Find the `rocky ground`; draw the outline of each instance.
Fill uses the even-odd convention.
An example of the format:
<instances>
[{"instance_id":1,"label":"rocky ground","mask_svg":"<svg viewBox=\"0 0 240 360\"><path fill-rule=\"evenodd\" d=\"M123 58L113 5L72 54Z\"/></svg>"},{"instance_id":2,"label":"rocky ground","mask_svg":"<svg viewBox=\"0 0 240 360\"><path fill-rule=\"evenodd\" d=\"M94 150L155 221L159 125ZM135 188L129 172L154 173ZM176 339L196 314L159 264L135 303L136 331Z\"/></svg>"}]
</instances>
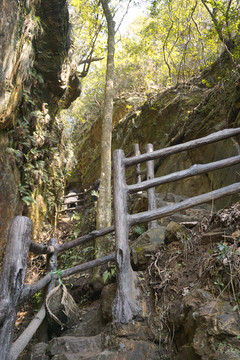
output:
<instances>
[{"instance_id":1,"label":"rocky ground","mask_svg":"<svg viewBox=\"0 0 240 360\"><path fill-rule=\"evenodd\" d=\"M236 360L240 358L240 329L239 314L240 298L239 294L240 266L240 232L238 228L240 217L240 202L213 214L211 206L204 206L172 217L159 223L156 229L146 230L139 228L132 229L130 242L133 268L137 275L140 301L142 309L141 313L132 323L116 328L112 322L111 310L116 288L114 268L109 264L101 271L106 282L94 287L91 281L91 272L87 272L63 281L79 308L80 318L77 322L61 326L51 323L49 331L50 341L40 342L36 338L28 352L22 356L20 360L51 360L106 359L132 359L217 360ZM66 220L61 222L61 232L65 238L71 236L72 221ZM84 261L75 254L66 254L59 259L63 266L67 265L68 257L76 256L76 261ZM182 199L173 199L170 193L166 199L161 198L157 201L178 201ZM93 256L89 244L85 258ZM84 248L79 252L84 258Z\"/></svg>"}]
</instances>

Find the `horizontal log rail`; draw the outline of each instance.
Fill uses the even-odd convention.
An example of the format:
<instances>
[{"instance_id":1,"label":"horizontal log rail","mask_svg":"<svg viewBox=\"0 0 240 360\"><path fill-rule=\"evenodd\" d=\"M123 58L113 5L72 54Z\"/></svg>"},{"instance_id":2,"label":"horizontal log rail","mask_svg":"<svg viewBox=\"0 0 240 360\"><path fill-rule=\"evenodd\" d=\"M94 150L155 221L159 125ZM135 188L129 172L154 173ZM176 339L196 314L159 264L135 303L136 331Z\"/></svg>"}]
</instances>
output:
<instances>
[{"instance_id":1,"label":"horizontal log rail","mask_svg":"<svg viewBox=\"0 0 240 360\"><path fill-rule=\"evenodd\" d=\"M40 254L51 254L55 252L54 246L50 246L47 244L43 243L39 244L32 241L31 240L29 250L35 254L39 255Z\"/></svg>"},{"instance_id":2,"label":"horizontal log rail","mask_svg":"<svg viewBox=\"0 0 240 360\"><path fill-rule=\"evenodd\" d=\"M199 175L208 172L217 170L223 168L232 166L240 163L240 155L233 157L206 164L196 164L185 170L183 170L163 176L132 185L127 185L127 192L132 193L148 189L151 187L155 187L167 183L172 182L189 177Z\"/></svg>"},{"instance_id":3,"label":"horizontal log rail","mask_svg":"<svg viewBox=\"0 0 240 360\"><path fill-rule=\"evenodd\" d=\"M63 196L62 198L65 199L70 198L74 196L83 196L87 194L91 189L87 189L89 190L86 190L86 192L76 193L75 192L73 196L73 194Z\"/></svg>"},{"instance_id":4,"label":"horizontal log rail","mask_svg":"<svg viewBox=\"0 0 240 360\"><path fill-rule=\"evenodd\" d=\"M88 208L93 206L93 202L89 203L88 199L89 195L90 192L95 189L95 188L98 183L99 182L95 182L86 190L83 191L85 192L76 193L68 195L63 196L63 198L64 200L69 198L76 197L81 197L81 198L77 200L73 200L66 203L63 202L61 205L62 207L66 206L68 208L60 210L59 209L58 213L71 212L76 210L80 210ZM72 204L77 205L77 206L76 206L69 208L68 206ZM78 205L79 204L83 204L82 206L78 206Z\"/></svg>"},{"instance_id":5,"label":"horizontal log rail","mask_svg":"<svg viewBox=\"0 0 240 360\"><path fill-rule=\"evenodd\" d=\"M174 145L163 149L157 150L151 153L147 153L137 156L126 158L124 158L124 165L127 166L135 165L139 163L151 160L163 158L170 155L195 148L201 146L216 142L235 136L240 135L240 128L236 128L234 129L228 129L222 130L204 137L186 142L182 144Z\"/></svg>"},{"instance_id":6,"label":"horizontal log rail","mask_svg":"<svg viewBox=\"0 0 240 360\"><path fill-rule=\"evenodd\" d=\"M99 230L93 230L92 232L77 238L69 242L59 245L55 246L57 247L50 246L46 244L38 244L31 241L30 246L30 251L36 254L51 254L55 252L59 252L63 251L68 250L84 243L90 241L108 234L112 232L114 232L114 226L110 226L110 227Z\"/></svg>"},{"instance_id":7,"label":"horizontal log rail","mask_svg":"<svg viewBox=\"0 0 240 360\"><path fill-rule=\"evenodd\" d=\"M72 203L80 204L81 203L85 203L86 199L81 199L71 202L69 202L68 205Z\"/></svg>"},{"instance_id":8,"label":"horizontal log rail","mask_svg":"<svg viewBox=\"0 0 240 360\"><path fill-rule=\"evenodd\" d=\"M65 205L74 204L78 204L83 203L83 205L86 201L86 199L80 199L78 200L74 200L70 202L66 203L68 204L62 204ZM68 197L72 197L74 196L70 196ZM77 194L76 195L77 197Z\"/></svg>"},{"instance_id":9,"label":"horizontal log rail","mask_svg":"<svg viewBox=\"0 0 240 360\"><path fill-rule=\"evenodd\" d=\"M110 255L81 264L75 266L61 271L61 276L62 278L75 274L79 272L85 271L111 261L115 261L115 255L114 253L110 254ZM49 273L42 278L42 279L35 283L31 285L29 284L25 285L21 294L20 303L23 303L47 285L53 279L57 280L57 274Z\"/></svg>"},{"instance_id":10,"label":"horizontal log rail","mask_svg":"<svg viewBox=\"0 0 240 360\"><path fill-rule=\"evenodd\" d=\"M142 212L137 214L128 215L128 221L131 226L139 223L146 222L164 217L169 216L181 210L183 210L214 200L240 192L240 182L228 186L200 195L193 197L176 204L156 209L156 210Z\"/></svg>"},{"instance_id":11,"label":"horizontal log rail","mask_svg":"<svg viewBox=\"0 0 240 360\"><path fill-rule=\"evenodd\" d=\"M70 242L64 244L52 246L37 244L31 242L31 251L35 250L35 254L37 248L37 254L45 253L49 254L53 254L68 250L82 244L108 234L114 231L114 226L113 226L99 230L95 230L88 234L78 238ZM56 275L49 273L37 282L33 284L25 284L22 291L20 299L20 303L23 303L43 288L48 285L52 278L58 279ZM102 263L113 260L111 255L110 259L107 257L97 259L97 261L92 261L74 267L73 273L77 272L77 267L79 266L79 271L83 271L92 267L98 266ZM63 278L66 273L63 269L62 273ZM83 265L87 265L87 268L82 268ZM67 271L72 271L70 267ZM40 250L43 249L43 252ZM48 251L47 253L46 248Z\"/></svg>"},{"instance_id":12,"label":"horizontal log rail","mask_svg":"<svg viewBox=\"0 0 240 360\"><path fill-rule=\"evenodd\" d=\"M114 231L114 226L113 226L99 230L95 230L88 234L80 237L67 243L62 244L58 246L57 251L60 252L64 250L67 250L71 248L75 247L88 241L93 240L97 238L108 234Z\"/></svg>"}]
</instances>

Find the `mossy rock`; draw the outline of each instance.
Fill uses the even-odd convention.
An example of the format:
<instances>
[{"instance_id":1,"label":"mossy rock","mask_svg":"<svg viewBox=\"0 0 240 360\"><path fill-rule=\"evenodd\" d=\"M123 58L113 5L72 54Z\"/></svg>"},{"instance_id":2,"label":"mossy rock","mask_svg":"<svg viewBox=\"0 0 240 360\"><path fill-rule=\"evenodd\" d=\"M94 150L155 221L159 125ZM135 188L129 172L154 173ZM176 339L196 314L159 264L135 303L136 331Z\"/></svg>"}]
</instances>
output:
<instances>
[{"instance_id":1,"label":"mossy rock","mask_svg":"<svg viewBox=\"0 0 240 360\"><path fill-rule=\"evenodd\" d=\"M159 245L164 243L165 233L166 227L160 226L154 229L150 229L138 237L136 241L135 241L130 245L131 251L131 260L134 270L143 270L147 267L152 255L154 255L158 251Z\"/></svg>"},{"instance_id":2,"label":"mossy rock","mask_svg":"<svg viewBox=\"0 0 240 360\"><path fill-rule=\"evenodd\" d=\"M185 244L187 242L191 241L191 239L192 235L190 230L188 229L182 224L172 221L167 225L167 226L165 234L165 244L169 244L176 241L180 241Z\"/></svg>"}]
</instances>

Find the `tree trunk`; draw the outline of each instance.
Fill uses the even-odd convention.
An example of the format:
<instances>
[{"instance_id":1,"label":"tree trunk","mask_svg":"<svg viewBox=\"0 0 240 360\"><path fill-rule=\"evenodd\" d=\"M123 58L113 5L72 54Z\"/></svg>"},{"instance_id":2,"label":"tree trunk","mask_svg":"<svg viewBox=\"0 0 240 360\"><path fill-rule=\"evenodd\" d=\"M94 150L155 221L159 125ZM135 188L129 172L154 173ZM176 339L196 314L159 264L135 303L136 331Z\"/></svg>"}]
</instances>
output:
<instances>
[{"instance_id":1,"label":"tree trunk","mask_svg":"<svg viewBox=\"0 0 240 360\"><path fill-rule=\"evenodd\" d=\"M101 169L99 195L97 213L97 229L105 228L111 225L111 153L112 131L113 98L114 94L114 63L115 41L115 26L109 5L107 0L100 0L107 21L108 35L108 53L107 60L106 79L105 90L104 111L102 125L101 152ZM96 239L96 253L98 258L105 255L108 244L108 237Z\"/></svg>"}]
</instances>

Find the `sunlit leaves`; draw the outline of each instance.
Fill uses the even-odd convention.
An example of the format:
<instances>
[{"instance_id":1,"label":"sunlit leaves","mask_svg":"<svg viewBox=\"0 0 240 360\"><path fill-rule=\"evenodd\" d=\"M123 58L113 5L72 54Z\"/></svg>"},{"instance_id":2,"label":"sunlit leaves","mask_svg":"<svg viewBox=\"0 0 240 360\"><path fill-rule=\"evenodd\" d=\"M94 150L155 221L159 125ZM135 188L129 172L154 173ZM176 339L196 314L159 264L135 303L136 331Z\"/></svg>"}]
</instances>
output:
<instances>
[{"instance_id":1,"label":"sunlit leaves","mask_svg":"<svg viewBox=\"0 0 240 360\"><path fill-rule=\"evenodd\" d=\"M201 70L212 63L224 48L218 35L216 25L206 6L207 5L214 16L221 32L225 37L233 39L238 32L239 26L239 11L236 0L152 0L149 14L145 16L140 16L129 26L129 30L117 39L115 57L115 80L116 98L123 93L137 93L146 94L164 87L188 80L193 76L198 75ZM100 62L92 63L87 77L83 79L83 92L81 98L74 103L70 111L73 127L76 132L76 124L82 121L88 122L100 118L102 111L106 58ZM71 16L74 24L74 50L75 56L78 60L88 56L96 29L104 18L101 8L96 1L72 0L70 4L76 6ZM95 44L93 56L101 56L106 54L106 34L103 26ZM240 50L238 49L232 53L235 57L240 55ZM118 1L110 3L115 6ZM120 8L123 2L119 2Z\"/></svg>"},{"instance_id":2,"label":"sunlit leaves","mask_svg":"<svg viewBox=\"0 0 240 360\"><path fill-rule=\"evenodd\" d=\"M98 1L94 0L86 1L88 0L71 0L70 5L70 19L72 24L72 28L73 50L74 48L73 55L78 66L82 61L94 57L98 57L103 55L106 44L105 38L99 36L101 31L104 20L103 12L99 5ZM83 64L82 68L85 66Z\"/></svg>"},{"instance_id":3,"label":"sunlit leaves","mask_svg":"<svg viewBox=\"0 0 240 360\"><path fill-rule=\"evenodd\" d=\"M238 0L201 0L204 6L208 12L213 23L215 31L218 37L226 46L231 47L234 38L239 31L239 4Z\"/></svg>"}]
</instances>

